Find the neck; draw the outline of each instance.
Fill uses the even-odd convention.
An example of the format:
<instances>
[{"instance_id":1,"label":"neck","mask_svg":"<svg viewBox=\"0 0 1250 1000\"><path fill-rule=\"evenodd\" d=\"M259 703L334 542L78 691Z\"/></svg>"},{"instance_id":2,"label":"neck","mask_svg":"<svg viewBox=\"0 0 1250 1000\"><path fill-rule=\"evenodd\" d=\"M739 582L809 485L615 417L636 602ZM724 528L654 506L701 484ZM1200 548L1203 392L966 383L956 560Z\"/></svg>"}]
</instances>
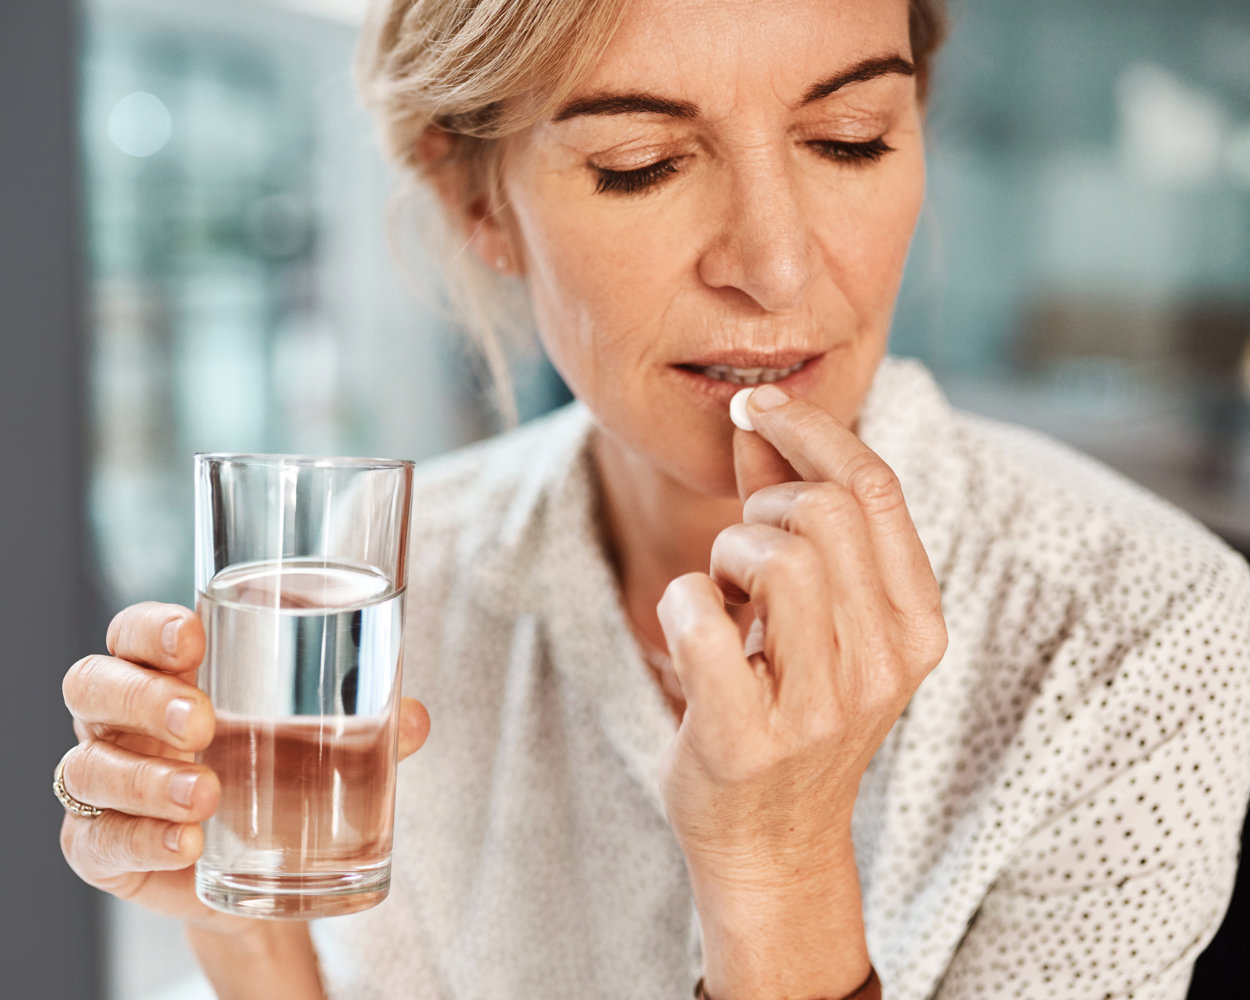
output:
<instances>
[{"instance_id":1,"label":"neck","mask_svg":"<svg viewBox=\"0 0 1250 1000\"><path fill-rule=\"evenodd\" d=\"M741 520L742 506L738 498L703 494L685 486L600 431L594 440L593 455L600 478L609 552L616 569L627 614L643 639L659 649L666 648L655 608L669 582L684 573L709 571L711 546L717 534L726 527Z\"/></svg>"}]
</instances>

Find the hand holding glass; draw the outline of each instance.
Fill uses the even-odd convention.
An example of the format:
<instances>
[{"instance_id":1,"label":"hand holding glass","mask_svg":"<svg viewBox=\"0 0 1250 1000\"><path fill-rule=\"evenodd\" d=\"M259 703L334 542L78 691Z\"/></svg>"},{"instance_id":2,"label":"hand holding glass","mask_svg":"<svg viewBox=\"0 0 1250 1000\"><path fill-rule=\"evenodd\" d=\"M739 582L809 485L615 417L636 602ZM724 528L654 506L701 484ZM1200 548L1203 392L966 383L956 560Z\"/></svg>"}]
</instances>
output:
<instances>
[{"instance_id":1,"label":"hand holding glass","mask_svg":"<svg viewBox=\"0 0 1250 1000\"><path fill-rule=\"evenodd\" d=\"M204 849L196 870L196 893L212 907L249 916L308 918L353 912L379 903L389 892L408 525L413 464L405 461L216 454L196 456L196 578L198 610L208 636L198 680L217 713L215 736L199 759L217 773L222 787L220 806L205 825Z\"/></svg>"}]
</instances>

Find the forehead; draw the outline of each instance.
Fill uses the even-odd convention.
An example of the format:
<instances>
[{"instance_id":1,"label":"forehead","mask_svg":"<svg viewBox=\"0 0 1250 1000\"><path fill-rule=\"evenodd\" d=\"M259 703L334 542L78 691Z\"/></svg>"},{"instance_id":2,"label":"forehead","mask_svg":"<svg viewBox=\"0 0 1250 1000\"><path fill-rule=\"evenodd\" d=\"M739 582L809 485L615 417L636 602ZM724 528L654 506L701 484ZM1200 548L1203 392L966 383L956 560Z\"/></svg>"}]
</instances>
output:
<instances>
[{"instance_id":1,"label":"forehead","mask_svg":"<svg viewBox=\"0 0 1250 1000\"><path fill-rule=\"evenodd\" d=\"M730 104L744 89L765 88L787 104L794 104L815 79L867 57L898 54L909 58L908 0L626 0L625 12L616 34L578 92L635 88L692 99L709 110Z\"/></svg>"}]
</instances>

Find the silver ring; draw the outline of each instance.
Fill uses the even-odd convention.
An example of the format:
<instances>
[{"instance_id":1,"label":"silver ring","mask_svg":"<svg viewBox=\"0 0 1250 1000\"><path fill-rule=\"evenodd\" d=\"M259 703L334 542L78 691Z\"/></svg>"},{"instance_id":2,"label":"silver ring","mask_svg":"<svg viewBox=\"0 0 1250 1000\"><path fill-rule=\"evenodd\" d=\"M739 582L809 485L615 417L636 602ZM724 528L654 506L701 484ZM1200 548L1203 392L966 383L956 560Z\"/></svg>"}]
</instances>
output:
<instances>
[{"instance_id":1,"label":"silver ring","mask_svg":"<svg viewBox=\"0 0 1250 1000\"><path fill-rule=\"evenodd\" d=\"M56 767L54 774L53 789L54 793L65 809L74 815L86 818L95 818L102 814L103 810L74 798L67 790L64 782L63 771L66 758L76 748L71 748L61 759Z\"/></svg>"}]
</instances>

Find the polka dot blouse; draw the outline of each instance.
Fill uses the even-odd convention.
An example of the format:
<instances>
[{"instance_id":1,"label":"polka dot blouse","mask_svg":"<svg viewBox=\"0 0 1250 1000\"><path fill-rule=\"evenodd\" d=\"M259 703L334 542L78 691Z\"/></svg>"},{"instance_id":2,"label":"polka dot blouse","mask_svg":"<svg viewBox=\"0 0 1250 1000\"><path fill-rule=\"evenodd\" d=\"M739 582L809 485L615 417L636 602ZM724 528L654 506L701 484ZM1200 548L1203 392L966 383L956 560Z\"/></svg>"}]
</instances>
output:
<instances>
[{"instance_id":1,"label":"polka dot blouse","mask_svg":"<svg viewBox=\"0 0 1250 1000\"><path fill-rule=\"evenodd\" d=\"M853 830L863 889L869 948L888 1000L1184 998L1194 960L1217 930L1231 893L1250 778L1250 579L1245 563L1184 515L1093 462L1033 433L954 412L921 366L888 359L879 373L861 421L861 436L896 470L942 589L951 646L878 751L861 785ZM416 502L404 686L431 710L432 734L426 748L401 768L392 896L374 911L321 923L315 933L330 996L348 998L686 998L702 970L698 926L679 849L667 827L657 787L658 762L675 725L628 629L601 549L587 444L593 431L587 411L577 406L510 435L436 462L421 475Z\"/></svg>"}]
</instances>

